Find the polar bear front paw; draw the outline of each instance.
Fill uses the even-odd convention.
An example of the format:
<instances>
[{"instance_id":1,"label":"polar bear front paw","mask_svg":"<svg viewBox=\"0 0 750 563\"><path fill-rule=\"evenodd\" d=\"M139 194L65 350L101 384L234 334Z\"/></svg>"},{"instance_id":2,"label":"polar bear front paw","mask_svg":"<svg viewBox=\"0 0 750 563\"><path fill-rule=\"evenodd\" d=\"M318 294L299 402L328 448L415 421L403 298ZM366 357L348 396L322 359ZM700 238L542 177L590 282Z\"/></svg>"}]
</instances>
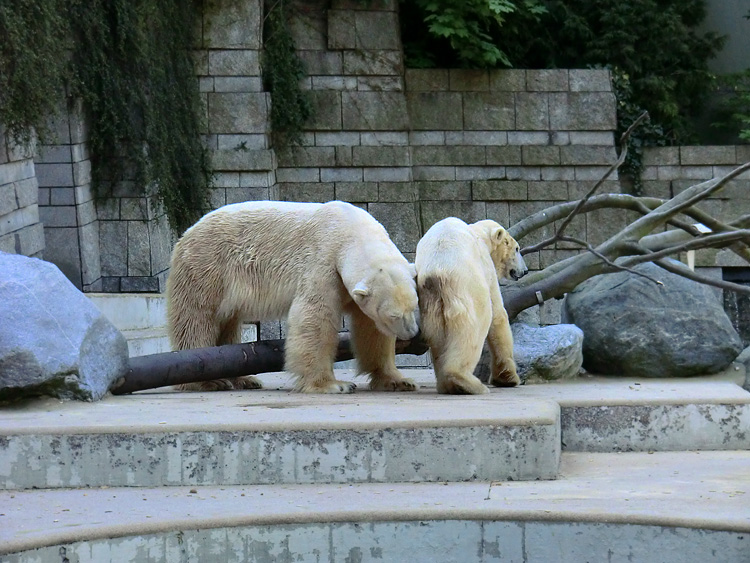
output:
<instances>
[{"instance_id":1,"label":"polar bear front paw","mask_svg":"<svg viewBox=\"0 0 750 563\"><path fill-rule=\"evenodd\" d=\"M503 369L499 367L492 370L492 373L490 379L490 384L497 387L514 387L520 385L521 381L516 371L515 364L513 364L511 368L504 367Z\"/></svg>"},{"instance_id":2,"label":"polar bear front paw","mask_svg":"<svg viewBox=\"0 0 750 563\"><path fill-rule=\"evenodd\" d=\"M467 375L445 375L438 378L437 385L437 392L441 394L468 395L481 395L490 393L489 389L477 378L472 374Z\"/></svg>"},{"instance_id":3,"label":"polar bear front paw","mask_svg":"<svg viewBox=\"0 0 750 563\"><path fill-rule=\"evenodd\" d=\"M334 380L313 384L309 384L301 383L296 386L295 390L302 393L344 394L354 393L356 389L356 384L352 382Z\"/></svg>"},{"instance_id":4,"label":"polar bear front paw","mask_svg":"<svg viewBox=\"0 0 750 563\"><path fill-rule=\"evenodd\" d=\"M399 377L381 377L379 378L372 378L369 386L370 390L375 391L397 392L401 391L405 392L416 391L418 386L415 381L409 378Z\"/></svg>"}]
</instances>

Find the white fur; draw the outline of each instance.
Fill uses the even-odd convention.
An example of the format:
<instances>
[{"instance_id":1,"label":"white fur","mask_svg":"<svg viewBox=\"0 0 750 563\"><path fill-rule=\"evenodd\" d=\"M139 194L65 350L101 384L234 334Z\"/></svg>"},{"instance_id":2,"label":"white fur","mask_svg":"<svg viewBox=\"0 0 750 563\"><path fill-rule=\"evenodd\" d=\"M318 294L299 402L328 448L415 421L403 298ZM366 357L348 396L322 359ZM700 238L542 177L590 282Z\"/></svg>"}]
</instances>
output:
<instances>
[{"instance_id":1,"label":"white fur","mask_svg":"<svg viewBox=\"0 0 750 563\"><path fill-rule=\"evenodd\" d=\"M513 358L513 343L507 314L504 309L497 277L516 279L526 273L527 269L515 240L496 222L487 220L468 225L459 219L451 217L434 224L418 243L415 262L417 273L422 332L431 349L439 393L487 394L488 389L473 375L486 338L493 358L490 383L500 386L512 386L520 383Z\"/></svg>"},{"instance_id":2,"label":"white fur","mask_svg":"<svg viewBox=\"0 0 750 563\"><path fill-rule=\"evenodd\" d=\"M373 389L414 390L414 383L404 379L395 366L394 346L396 337L408 339L417 334L418 307L413 269L391 241L383 227L367 212L348 203L332 202L324 204L263 201L228 205L209 213L184 233L173 252L171 269L167 285L169 334L174 350L239 342L241 322L288 319L285 367L297 377L297 390L308 392L352 392L354 384L336 381L332 373L342 311L352 316L352 340L360 371L369 373Z\"/></svg>"}]
</instances>

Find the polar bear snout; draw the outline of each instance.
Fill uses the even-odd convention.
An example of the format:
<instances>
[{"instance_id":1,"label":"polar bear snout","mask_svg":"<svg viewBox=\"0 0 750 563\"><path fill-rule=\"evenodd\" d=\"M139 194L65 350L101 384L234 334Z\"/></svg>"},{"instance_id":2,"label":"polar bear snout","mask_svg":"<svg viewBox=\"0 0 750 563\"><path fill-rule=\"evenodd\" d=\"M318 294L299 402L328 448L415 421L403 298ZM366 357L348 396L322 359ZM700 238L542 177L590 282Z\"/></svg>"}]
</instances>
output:
<instances>
[{"instance_id":1,"label":"polar bear snout","mask_svg":"<svg viewBox=\"0 0 750 563\"><path fill-rule=\"evenodd\" d=\"M399 330L395 331L397 338L403 340L408 340L412 339L418 335L420 331L419 320L419 315L418 310L401 318L402 324Z\"/></svg>"},{"instance_id":2,"label":"polar bear snout","mask_svg":"<svg viewBox=\"0 0 750 563\"><path fill-rule=\"evenodd\" d=\"M515 281L517 281L528 273L528 269L522 256L519 250L517 250L515 256L515 265L509 269L508 273L511 278Z\"/></svg>"}]
</instances>

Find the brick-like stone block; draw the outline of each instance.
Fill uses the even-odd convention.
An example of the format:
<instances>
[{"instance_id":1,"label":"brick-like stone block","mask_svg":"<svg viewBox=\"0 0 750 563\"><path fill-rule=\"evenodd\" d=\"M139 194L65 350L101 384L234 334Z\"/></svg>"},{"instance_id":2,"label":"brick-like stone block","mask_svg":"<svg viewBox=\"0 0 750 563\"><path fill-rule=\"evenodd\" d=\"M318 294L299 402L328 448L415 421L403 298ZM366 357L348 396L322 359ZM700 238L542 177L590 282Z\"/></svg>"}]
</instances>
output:
<instances>
[{"instance_id":1,"label":"brick-like stone block","mask_svg":"<svg viewBox=\"0 0 750 563\"><path fill-rule=\"evenodd\" d=\"M13 184L9 184L7 185L0 185L0 217L8 214L19 209L19 204L17 200L16 193Z\"/></svg>"},{"instance_id":2,"label":"brick-like stone block","mask_svg":"<svg viewBox=\"0 0 750 563\"><path fill-rule=\"evenodd\" d=\"M415 202L419 200L419 195L416 182L378 182L378 202Z\"/></svg>"},{"instance_id":3,"label":"brick-like stone block","mask_svg":"<svg viewBox=\"0 0 750 563\"><path fill-rule=\"evenodd\" d=\"M560 161L562 165L611 165L616 161L617 155L614 146L605 147L601 146L569 145L560 147Z\"/></svg>"},{"instance_id":4,"label":"brick-like stone block","mask_svg":"<svg viewBox=\"0 0 750 563\"><path fill-rule=\"evenodd\" d=\"M477 180L472 182L472 199L476 201L493 201L528 200L528 182L520 180Z\"/></svg>"},{"instance_id":5,"label":"brick-like stone block","mask_svg":"<svg viewBox=\"0 0 750 563\"><path fill-rule=\"evenodd\" d=\"M38 209L39 219L46 227L76 227L77 223L76 210L75 206L51 206L47 207L42 207Z\"/></svg>"},{"instance_id":6,"label":"brick-like stone block","mask_svg":"<svg viewBox=\"0 0 750 563\"><path fill-rule=\"evenodd\" d=\"M320 171L320 178L322 182L358 182L363 180L363 168L343 168L322 168Z\"/></svg>"},{"instance_id":7,"label":"brick-like stone block","mask_svg":"<svg viewBox=\"0 0 750 563\"><path fill-rule=\"evenodd\" d=\"M396 92L342 92L342 101L343 128L347 130L364 130L368 131L381 130L394 131L407 130L409 126L409 118L406 101L403 94Z\"/></svg>"},{"instance_id":8,"label":"brick-like stone block","mask_svg":"<svg viewBox=\"0 0 750 563\"><path fill-rule=\"evenodd\" d=\"M568 130L616 130L616 102L614 94L607 92L572 92L570 93L551 93L549 100L550 127L553 129Z\"/></svg>"},{"instance_id":9,"label":"brick-like stone block","mask_svg":"<svg viewBox=\"0 0 750 563\"><path fill-rule=\"evenodd\" d=\"M585 181L594 180L598 180L604 177L604 176L608 171L610 167L608 166L575 166L575 179ZM616 171L610 174L609 179L614 180L618 179L618 172Z\"/></svg>"},{"instance_id":10,"label":"brick-like stone block","mask_svg":"<svg viewBox=\"0 0 750 563\"><path fill-rule=\"evenodd\" d=\"M521 130L548 130L550 127L549 114L549 94L545 93L539 93L519 92L515 94L515 128Z\"/></svg>"},{"instance_id":11,"label":"brick-like stone block","mask_svg":"<svg viewBox=\"0 0 750 563\"><path fill-rule=\"evenodd\" d=\"M99 223L95 221L83 225L78 229L79 241L81 256L81 279L84 286L92 284L101 278L99 228Z\"/></svg>"},{"instance_id":12,"label":"brick-like stone block","mask_svg":"<svg viewBox=\"0 0 750 563\"><path fill-rule=\"evenodd\" d=\"M509 223L511 226L526 218L531 216L538 212L542 211L559 202L541 201L509 201L509 210L510 218ZM554 234L554 226L551 224L531 232L527 236L517 239L521 244L522 247L532 245L538 243Z\"/></svg>"},{"instance_id":13,"label":"brick-like stone block","mask_svg":"<svg viewBox=\"0 0 750 563\"><path fill-rule=\"evenodd\" d=\"M643 162L644 166L666 166L664 165L674 166L680 164L680 147L645 147L643 150Z\"/></svg>"},{"instance_id":14,"label":"brick-like stone block","mask_svg":"<svg viewBox=\"0 0 750 563\"><path fill-rule=\"evenodd\" d=\"M326 167L335 166L335 150L333 146L321 147L291 146L276 151L276 154L279 167Z\"/></svg>"},{"instance_id":15,"label":"brick-like stone block","mask_svg":"<svg viewBox=\"0 0 750 563\"><path fill-rule=\"evenodd\" d=\"M258 134L222 135L224 134L215 135L216 141L216 146L208 147L214 150L241 150L245 151L250 150L266 149L269 148L268 135L264 133Z\"/></svg>"},{"instance_id":16,"label":"brick-like stone block","mask_svg":"<svg viewBox=\"0 0 750 563\"><path fill-rule=\"evenodd\" d=\"M498 166L458 166L456 169L456 180L488 180L505 179L507 175L506 167Z\"/></svg>"},{"instance_id":17,"label":"brick-like stone block","mask_svg":"<svg viewBox=\"0 0 750 563\"><path fill-rule=\"evenodd\" d=\"M463 103L462 94L454 92L417 92L415 93L407 93L406 98L409 116L413 130L426 130L430 131L451 130L463 130L462 107Z\"/></svg>"},{"instance_id":18,"label":"brick-like stone block","mask_svg":"<svg viewBox=\"0 0 750 563\"><path fill-rule=\"evenodd\" d=\"M260 0L244 0L240 2L233 0L217 0L212 3L211 9L206 11L204 16L203 33L204 44L209 48L220 49L237 49L241 48L254 49L261 49L261 34L262 4Z\"/></svg>"},{"instance_id":19,"label":"brick-like stone block","mask_svg":"<svg viewBox=\"0 0 750 563\"><path fill-rule=\"evenodd\" d=\"M27 256L33 256L43 252L45 248L45 244L44 229L42 223L35 223L14 232L16 245L15 253Z\"/></svg>"},{"instance_id":20,"label":"brick-like stone block","mask_svg":"<svg viewBox=\"0 0 750 563\"><path fill-rule=\"evenodd\" d=\"M238 171L261 170L271 170L274 166L274 153L270 150L217 150L211 152L211 160L214 171Z\"/></svg>"},{"instance_id":21,"label":"brick-like stone block","mask_svg":"<svg viewBox=\"0 0 750 563\"><path fill-rule=\"evenodd\" d=\"M470 130L506 130L516 128L516 120L514 98L512 93L488 92L468 92L463 95L463 114L464 128Z\"/></svg>"},{"instance_id":22,"label":"brick-like stone block","mask_svg":"<svg viewBox=\"0 0 750 563\"><path fill-rule=\"evenodd\" d=\"M342 103L341 92L333 91L314 91L310 93L313 111L310 119L306 125L308 129L319 130L338 130L342 129Z\"/></svg>"},{"instance_id":23,"label":"brick-like stone block","mask_svg":"<svg viewBox=\"0 0 750 563\"><path fill-rule=\"evenodd\" d=\"M335 199L342 201L353 202L373 202L378 201L378 183L374 182L364 182L359 181L355 182L335 182Z\"/></svg>"},{"instance_id":24,"label":"brick-like stone block","mask_svg":"<svg viewBox=\"0 0 750 563\"><path fill-rule=\"evenodd\" d=\"M473 223L487 218L486 213L485 203L476 201L471 202L463 201L429 201L421 203L421 214L422 232L425 232L435 223L447 217L457 217L468 223Z\"/></svg>"},{"instance_id":25,"label":"brick-like stone block","mask_svg":"<svg viewBox=\"0 0 750 563\"><path fill-rule=\"evenodd\" d=\"M232 50L212 50L208 51L208 74L212 76L253 77L260 75L259 51L246 49L234 49Z\"/></svg>"},{"instance_id":26,"label":"brick-like stone block","mask_svg":"<svg viewBox=\"0 0 750 563\"><path fill-rule=\"evenodd\" d=\"M355 16L353 11L345 10L333 10L328 10L328 49L333 50L352 49L356 48Z\"/></svg>"},{"instance_id":27,"label":"brick-like stone block","mask_svg":"<svg viewBox=\"0 0 750 563\"><path fill-rule=\"evenodd\" d=\"M610 71L606 69L571 69L569 72L569 78L570 90L573 92L593 92L597 91L604 92L610 92L612 88Z\"/></svg>"},{"instance_id":28,"label":"brick-like stone block","mask_svg":"<svg viewBox=\"0 0 750 563\"><path fill-rule=\"evenodd\" d=\"M392 76L400 76L403 72L403 63L400 51L377 50L375 51L345 51L343 54L343 74L360 76L365 75Z\"/></svg>"},{"instance_id":29,"label":"brick-like stone block","mask_svg":"<svg viewBox=\"0 0 750 563\"><path fill-rule=\"evenodd\" d=\"M486 149L486 161L488 165L519 165L522 163L521 148L522 147L512 144L505 146L488 146Z\"/></svg>"},{"instance_id":30,"label":"brick-like stone block","mask_svg":"<svg viewBox=\"0 0 750 563\"><path fill-rule=\"evenodd\" d=\"M412 162L415 166L438 165L436 166L461 165L482 165L486 164L486 149L482 146L471 146L451 145L449 146L417 146L412 148Z\"/></svg>"},{"instance_id":31,"label":"brick-like stone block","mask_svg":"<svg viewBox=\"0 0 750 563\"><path fill-rule=\"evenodd\" d=\"M515 167L508 166L506 169L506 178L509 180L541 180L541 167L537 166L525 166Z\"/></svg>"},{"instance_id":32,"label":"brick-like stone block","mask_svg":"<svg viewBox=\"0 0 750 563\"><path fill-rule=\"evenodd\" d=\"M406 69L405 74L405 87L407 92L437 92L449 90L450 80L449 69Z\"/></svg>"},{"instance_id":33,"label":"brick-like stone block","mask_svg":"<svg viewBox=\"0 0 750 563\"><path fill-rule=\"evenodd\" d=\"M22 254L20 251L20 246L18 240L17 232L15 232L0 236L0 252L4 252L14 254Z\"/></svg>"},{"instance_id":34,"label":"brick-like stone block","mask_svg":"<svg viewBox=\"0 0 750 563\"><path fill-rule=\"evenodd\" d=\"M344 167L349 167L353 166L353 146L337 146L332 148L336 149L335 150L335 166Z\"/></svg>"},{"instance_id":35,"label":"brick-like stone block","mask_svg":"<svg viewBox=\"0 0 750 563\"><path fill-rule=\"evenodd\" d=\"M409 146L409 132L387 132L365 132L361 133L360 138L361 145L366 146L380 147L383 146Z\"/></svg>"},{"instance_id":36,"label":"brick-like stone block","mask_svg":"<svg viewBox=\"0 0 750 563\"><path fill-rule=\"evenodd\" d=\"M560 143L563 144L581 145L604 146L614 146L614 132L592 131L573 131L568 134L570 143Z\"/></svg>"},{"instance_id":37,"label":"brick-like stone block","mask_svg":"<svg viewBox=\"0 0 750 563\"><path fill-rule=\"evenodd\" d=\"M736 151L737 164L742 164L750 162L750 145L739 145L735 147Z\"/></svg>"},{"instance_id":38,"label":"brick-like stone block","mask_svg":"<svg viewBox=\"0 0 750 563\"><path fill-rule=\"evenodd\" d=\"M74 184L76 186L83 186L90 185L92 181L92 175L91 160L84 160L76 162L72 164Z\"/></svg>"},{"instance_id":39,"label":"brick-like stone block","mask_svg":"<svg viewBox=\"0 0 750 563\"><path fill-rule=\"evenodd\" d=\"M685 165L713 165L734 164L737 162L736 155L736 150L734 146L680 146L680 164Z\"/></svg>"},{"instance_id":40,"label":"brick-like stone block","mask_svg":"<svg viewBox=\"0 0 750 563\"><path fill-rule=\"evenodd\" d=\"M525 145L521 147L522 151L522 163L525 165L559 165L561 156L560 147L556 146Z\"/></svg>"},{"instance_id":41,"label":"brick-like stone block","mask_svg":"<svg viewBox=\"0 0 750 563\"><path fill-rule=\"evenodd\" d=\"M564 69L531 69L526 71L526 86L528 91L556 92L569 90L569 77L568 70Z\"/></svg>"},{"instance_id":42,"label":"brick-like stone block","mask_svg":"<svg viewBox=\"0 0 750 563\"><path fill-rule=\"evenodd\" d=\"M166 214L156 219L148 222L151 252L151 266L152 272L157 273L165 270L169 267L172 248L175 242L174 236L169 226Z\"/></svg>"},{"instance_id":43,"label":"brick-like stone block","mask_svg":"<svg viewBox=\"0 0 750 563\"><path fill-rule=\"evenodd\" d=\"M78 228L49 228L45 227L44 231L45 239L45 259L50 262L54 263L62 272L78 289L82 289L81 267L78 232Z\"/></svg>"},{"instance_id":44,"label":"brick-like stone block","mask_svg":"<svg viewBox=\"0 0 750 563\"><path fill-rule=\"evenodd\" d=\"M495 221L506 228L510 227L509 202L493 201L489 201L485 203L486 209L486 214L487 218Z\"/></svg>"},{"instance_id":45,"label":"brick-like stone block","mask_svg":"<svg viewBox=\"0 0 750 563\"><path fill-rule=\"evenodd\" d=\"M569 199L568 188L568 183L565 181L528 181L528 200L543 200L566 201Z\"/></svg>"},{"instance_id":46,"label":"brick-like stone block","mask_svg":"<svg viewBox=\"0 0 750 563\"><path fill-rule=\"evenodd\" d=\"M279 200L284 201L317 202L323 203L334 200L334 183L310 183L306 182L300 183L280 183L278 185Z\"/></svg>"},{"instance_id":47,"label":"brick-like stone block","mask_svg":"<svg viewBox=\"0 0 750 563\"><path fill-rule=\"evenodd\" d=\"M353 148L353 165L358 166L409 166L411 163L410 148L407 146L358 146Z\"/></svg>"},{"instance_id":48,"label":"brick-like stone block","mask_svg":"<svg viewBox=\"0 0 750 563\"><path fill-rule=\"evenodd\" d=\"M238 188L226 188L226 203L229 204L250 201L269 200L269 187L240 187Z\"/></svg>"},{"instance_id":49,"label":"brick-like stone block","mask_svg":"<svg viewBox=\"0 0 750 563\"><path fill-rule=\"evenodd\" d=\"M451 91L466 92L488 92L490 89L489 74L487 70L461 69L449 69L449 87Z\"/></svg>"},{"instance_id":50,"label":"brick-like stone block","mask_svg":"<svg viewBox=\"0 0 750 563\"><path fill-rule=\"evenodd\" d=\"M646 197L654 197L664 199L671 199L671 183L667 181L649 180L642 182L642 195Z\"/></svg>"},{"instance_id":51,"label":"brick-like stone block","mask_svg":"<svg viewBox=\"0 0 750 563\"><path fill-rule=\"evenodd\" d=\"M298 56L303 64L307 75L328 75L330 76L341 75L343 71L343 58L341 52L313 51L298 51Z\"/></svg>"},{"instance_id":52,"label":"brick-like stone block","mask_svg":"<svg viewBox=\"0 0 750 563\"><path fill-rule=\"evenodd\" d=\"M360 132L346 131L340 132L315 132L315 146L349 147L356 146L361 144Z\"/></svg>"},{"instance_id":53,"label":"brick-like stone block","mask_svg":"<svg viewBox=\"0 0 750 563\"><path fill-rule=\"evenodd\" d=\"M278 183L287 183L308 182L312 183L320 181L320 168L304 168L294 167L292 168L278 168L276 171L276 178Z\"/></svg>"},{"instance_id":54,"label":"brick-like stone block","mask_svg":"<svg viewBox=\"0 0 750 563\"><path fill-rule=\"evenodd\" d=\"M33 167L36 172L37 181L41 187L71 187L75 186L73 174L73 165L60 163L52 164L40 164ZM19 180L22 178L16 178Z\"/></svg>"},{"instance_id":55,"label":"brick-like stone block","mask_svg":"<svg viewBox=\"0 0 750 563\"><path fill-rule=\"evenodd\" d=\"M738 205L743 206L743 212L748 212L747 204L750 199L750 180L732 180L726 184L724 188L720 191L719 195L723 198L733 201Z\"/></svg>"},{"instance_id":56,"label":"brick-like stone block","mask_svg":"<svg viewBox=\"0 0 750 563\"><path fill-rule=\"evenodd\" d=\"M447 133L443 131L411 131L409 134L409 144L413 146L422 145L443 145L447 144ZM458 131L455 135L460 135L464 132ZM458 144L474 144L472 143L455 143Z\"/></svg>"},{"instance_id":57,"label":"brick-like stone block","mask_svg":"<svg viewBox=\"0 0 750 563\"><path fill-rule=\"evenodd\" d=\"M269 98L267 93L208 93L208 124L210 133L264 133L268 130L269 118Z\"/></svg>"},{"instance_id":58,"label":"brick-like stone block","mask_svg":"<svg viewBox=\"0 0 750 563\"><path fill-rule=\"evenodd\" d=\"M526 71L518 69L501 69L499 70L493 70L489 71L490 89L493 91L500 91L513 92L524 91L526 88Z\"/></svg>"},{"instance_id":59,"label":"brick-like stone block","mask_svg":"<svg viewBox=\"0 0 750 563\"><path fill-rule=\"evenodd\" d=\"M587 213L587 227L586 240L591 244L596 246L602 243L624 228L630 223L640 217L640 214L631 211L618 209L601 209Z\"/></svg>"},{"instance_id":60,"label":"brick-like stone block","mask_svg":"<svg viewBox=\"0 0 750 563\"><path fill-rule=\"evenodd\" d=\"M146 222L138 221L127 221L127 266L128 276L151 276L151 262L150 241L148 225Z\"/></svg>"},{"instance_id":61,"label":"brick-like stone block","mask_svg":"<svg viewBox=\"0 0 750 563\"><path fill-rule=\"evenodd\" d=\"M412 180L411 168L407 167L381 167L377 168L363 168L363 177L364 181L384 182L407 182Z\"/></svg>"},{"instance_id":62,"label":"brick-like stone block","mask_svg":"<svg viewBox=\"0 0 750 563\"><path fill-rule=\"evenodd\" d=\"M412 176L414 180L456 180L456 167L452 166L412 166Z\"/></svg>"},{"instance_id":63,"label":"brick-like stone block","mask_svg":"<svg viewBox=\"0 0 750 563\"><path fill-rule=\"evenodd\" d=\"M144 221L148 219L148 207L146 198L120 198L120 218L123 220L139 220Z\"/></svg>"},{"instance_id":64,"label":"brick-like stone block","mask_svg":"<svg viewBox=\"0 0 750 563\"><path fill-rule=\"evenodd\" d=\"M325 51L327 47L327 37L328 26L327 22L326 11L318 6L316 6L311 9L296 9L292 10L291 17L289 25L294 43L298 50L312 50Z\"/></svg>"},{"instance_id":65,"label":"brick-like stone block","mask_svg":"<svg viewBox=\"0 0 750 563\"><path fill-rule=\"evenodd\" d=\"M508 131L508 145L545 145L549 144L550 138L550 133L547 131Z\"/></svg>"},{"instance_id":66,"label":"brick-like stone block","mask_svg":"<svg viewBox=\"0 0 750 563\"><path fill-rule=\"evenodd\" d=\"M392 240L402 252L414 252L421 235L418 213L418 206L413 203L369 203L368 208L369 212L386 228Z\"/></svg>"},{"instance_id":67,"label":"brick-like stone block","mask_svg":"<svg viewBox=\"0 0 750 563\"><path fill-rule=\"evenodd\" d=\"M356 49L367 50L400 50L401 46L400 37L401 37L398 16L395 12L355 12L355 30L356 38L355 45Z\"/></svg>"},{"instance_id":68,"label":"brick-like stone block","mask_svg":"<svg viewBox=\"0 0 750 563\"><path fill-rule=\"evenodd\" d=\"M34 160L37 163L43 163L47 164L58 163L68 163L72 162L71 145L67 144L61 145L38 145L37 148L38 153Z\"/></svg>"},{"instance_id":69,"label":"brick-like stone block","mask_svg":"<svg viewBox=\"0 0 750 563\"><path fill-rule=\"evenodd\" d=\"M445 133L445 144L450 145L469 145L492 146L502 146L507 145L507 132L503 131L450 131Z\"/></svg>"},{"instance_id":70,"label":"brick-like stone block","mask_svg":"<svg viewBox=\"0 0 750 563\"><path fill-rule=\"evenodd\" d=\"M213 77L213 87L209 91L223 93L234 93L239 92L243 93L256 92L261 92L263 89L260 77L225 77Z\"/></svg>"},{"instance_id":71,"label":"brick-like stone block","mask_svg":"<svg viewBox=\"0 0 750 563\"><path fill-rule=\"evenodd\" d=\"M75 206L76 211L77 223L79 227L95 222L97 219L96 209L93 201L89 201Z\"/></svg>"},{"instance_id":72,"label":"brick-like stone block","mask_svg":"<svg viewBox=\"0 0 750 563\"><path fill-rule=\"evenodd\" d=\"M575 167L565 167L557 166L555 167L543 167L541 171L541 180L544 181L575 180Z\"/></svg>"},{"instance_id":73,"label":"brick-like stone block","mask_svg":"<svg viewBox=\"0 0 750 563\"><path fill-rule=\"evenodd\" d=\"M460 200L470 201L472 198L471 181L460 181L450 182L421 181L415 182L418 192L420 201L437 201Z\"/></svg>"}]
</instances>

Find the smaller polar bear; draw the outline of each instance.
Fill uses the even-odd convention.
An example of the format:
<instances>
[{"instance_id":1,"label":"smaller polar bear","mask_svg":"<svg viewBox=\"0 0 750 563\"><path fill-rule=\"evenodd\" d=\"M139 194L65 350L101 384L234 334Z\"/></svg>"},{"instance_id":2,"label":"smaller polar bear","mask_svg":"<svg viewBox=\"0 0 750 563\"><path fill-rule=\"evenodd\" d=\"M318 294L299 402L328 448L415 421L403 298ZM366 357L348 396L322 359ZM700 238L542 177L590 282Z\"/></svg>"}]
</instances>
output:
<instances>
[{"instance_id":1,"label":"smaller polar bear","mask_svg":"<svg viewBox=\"0 0 750 563\"><path fill-rule=\"evenodd\" d=\"M240 342L241 322L287 319L288 333L285 349L285 368L297 377L296 390L311 393L353 393L354 383L335 380L333 368L342 312L350 316L353 349L360 373L369 373L371 389L386 391L415 391L415 382L402 376L395 366L395 338L410 339L418 333L418 308L414 267L403 257L384 229L369 213L351 204L336 201L323 204L264 201L231 204L210 212L184 233L174 248L167 285L168 331L173 349L187 349ZM208 390L261 387L260 381L250 375L240 378L184 385L183 389Z\"/></svg>"},{"instance_id":2,"label":"smaller polar bear","mask_svg":"<svg viewBox=\"0 0 750 563\"><path fill-rule=\"evenodd\" d=\"M419 242L416 251L417 286L421 317L422 333L431 350L439 393L458 394L482 394L490 392L473 373L482 353L483 343L487 340L492 357L490 384L496 386L512 387L520 383L513 357L513 339L498 282L498 278L520 279L528 270L520 253L519 245L502 226L491 220L483 220L470 225L455 217L449 217L433 225Z\"/></svg>"}]
</instances>

